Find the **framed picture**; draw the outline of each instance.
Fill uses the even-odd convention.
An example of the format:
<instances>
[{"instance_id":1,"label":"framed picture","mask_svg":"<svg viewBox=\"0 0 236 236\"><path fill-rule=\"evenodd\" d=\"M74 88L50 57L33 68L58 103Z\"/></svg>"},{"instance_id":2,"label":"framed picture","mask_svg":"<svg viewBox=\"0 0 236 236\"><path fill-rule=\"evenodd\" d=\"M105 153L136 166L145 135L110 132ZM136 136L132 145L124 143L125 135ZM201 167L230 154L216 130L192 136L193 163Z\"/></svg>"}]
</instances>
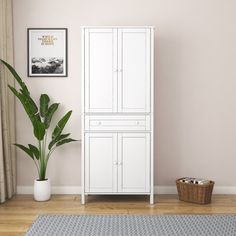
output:
<instances>
[{"instance_id":1,"label":"framed picture","mask_svg":"<svg viewBox=\"0 0 236 236\"><path fill-rule=\"evenodd\" d=\"M28 40L28 77L67 77L67 28L28 28L27 32Z\"/></svg>"}]
</instances>

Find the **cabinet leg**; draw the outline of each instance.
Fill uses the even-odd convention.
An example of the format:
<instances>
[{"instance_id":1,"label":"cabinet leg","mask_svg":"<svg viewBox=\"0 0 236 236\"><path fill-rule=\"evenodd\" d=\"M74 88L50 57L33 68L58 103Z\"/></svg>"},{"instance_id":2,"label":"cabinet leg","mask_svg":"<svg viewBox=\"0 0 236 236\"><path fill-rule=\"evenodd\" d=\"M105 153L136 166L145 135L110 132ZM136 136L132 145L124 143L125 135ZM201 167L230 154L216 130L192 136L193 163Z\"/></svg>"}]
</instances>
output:
<instances>
[{"instance_id":1,"label":"cabinet leg","mask_svg":"<svg viewBox=\"0 0 236 236\"><path fill-rule=\"evenodd\" d=\"M83 192L81 195L81 204L84 205L85 203L85 194Z\"/></svg>"},{"instance_id":2,"label":"cabinet leg","mask_svg":"<svg viewBox=\"0 0 236 236\"><path fill-rule=\"evenodd\" d=\"M150 197L150 204L154 204L154 194L151 194Z\"/></svg>"}]
</instances>

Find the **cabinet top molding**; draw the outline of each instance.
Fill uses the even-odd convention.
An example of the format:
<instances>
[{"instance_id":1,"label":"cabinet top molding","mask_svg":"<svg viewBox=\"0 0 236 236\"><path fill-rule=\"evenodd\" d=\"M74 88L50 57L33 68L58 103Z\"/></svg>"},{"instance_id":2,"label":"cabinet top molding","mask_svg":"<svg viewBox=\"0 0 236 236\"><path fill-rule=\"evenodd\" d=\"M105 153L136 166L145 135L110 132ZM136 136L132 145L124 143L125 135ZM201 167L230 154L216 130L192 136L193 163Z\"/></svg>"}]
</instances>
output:
<instances>
[{"instance_id":1,"label":"cabinet top molding","mask_svg":"<svg viewBox=\"0 0 236 236\"><path fill-rule=\"evenodd\" d=\"M155 29L155 26L81 26L80 25L81 29L86 28L148 28Z\"/></svg>"}]
</instances>

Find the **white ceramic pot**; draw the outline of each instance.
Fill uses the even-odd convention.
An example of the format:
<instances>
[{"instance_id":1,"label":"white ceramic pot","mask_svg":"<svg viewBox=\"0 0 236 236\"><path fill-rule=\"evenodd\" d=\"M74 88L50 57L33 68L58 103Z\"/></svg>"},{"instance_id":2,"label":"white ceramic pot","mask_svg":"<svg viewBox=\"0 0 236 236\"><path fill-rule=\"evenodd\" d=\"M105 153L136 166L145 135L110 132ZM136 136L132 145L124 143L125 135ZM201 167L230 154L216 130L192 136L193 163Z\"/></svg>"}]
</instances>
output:
<instances>
[{"instance_id":1,"label":"white ceramic pot","mask_svg":"<svg viewBox=\"0 0 236 236\"><path fill-rule=\"evenodd\" d=\"M50 199L51 195L51 187L50 180L48 179L46 180L41 180L43 181L37 180L35 180L34 183L34 199L37 201L46 201Z\"/></svg>"}]
</instances>

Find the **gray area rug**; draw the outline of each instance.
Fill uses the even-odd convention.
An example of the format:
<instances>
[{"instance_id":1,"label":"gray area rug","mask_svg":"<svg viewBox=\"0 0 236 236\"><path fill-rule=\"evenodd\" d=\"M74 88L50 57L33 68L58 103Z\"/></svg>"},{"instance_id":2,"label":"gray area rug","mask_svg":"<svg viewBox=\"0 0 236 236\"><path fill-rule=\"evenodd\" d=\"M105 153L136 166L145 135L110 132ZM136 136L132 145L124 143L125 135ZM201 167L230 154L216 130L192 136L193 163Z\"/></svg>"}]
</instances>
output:
<instances>
[{"instance_id":1,"label":"gray area rug","mask_svg":"<svg viewBox=\"0 0 236 236\"><path fill-rule=\"evenodd\" d=\"M158 216L136 215L43 215L38 217L26 234L28 236L72 236L76 235L87 236L149 236L155 235L166 236L236 236L236 216L230 215L217 215L213 216L199 215L178 215Z\"/></svg>"}]
</instances>

